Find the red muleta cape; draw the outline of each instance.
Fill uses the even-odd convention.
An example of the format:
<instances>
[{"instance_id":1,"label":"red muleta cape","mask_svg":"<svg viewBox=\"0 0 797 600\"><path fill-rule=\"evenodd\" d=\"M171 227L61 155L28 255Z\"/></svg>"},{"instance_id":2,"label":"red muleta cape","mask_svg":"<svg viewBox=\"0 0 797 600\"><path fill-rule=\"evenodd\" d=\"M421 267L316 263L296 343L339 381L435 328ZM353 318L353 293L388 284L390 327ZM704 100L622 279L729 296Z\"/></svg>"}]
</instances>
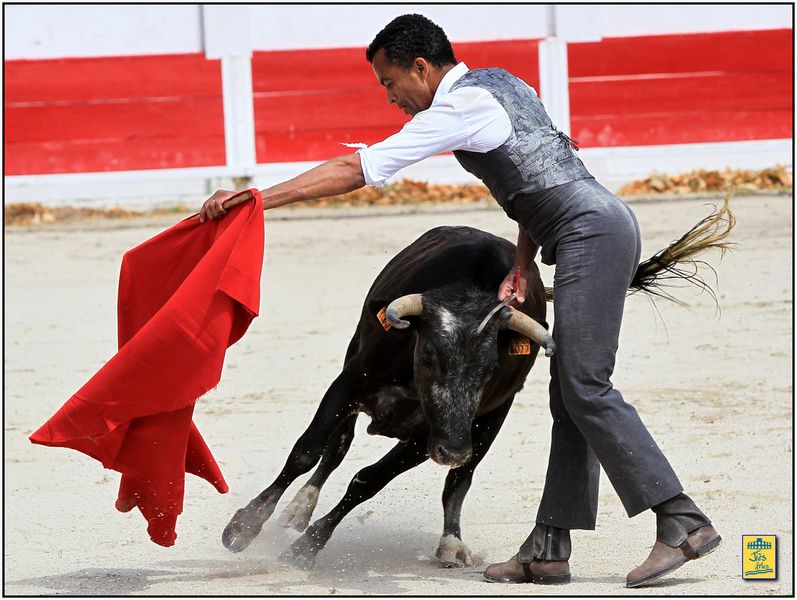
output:
<instances>
[{"instance_id":1,"label":"red muleta cape","mask_svg":"<svg viewBox=\"0 0 797 600\"><path fill-rule=\"evenodd\" d=\"M116 508L124 513L137 506L148 522L148 532L153 542L165 546L174 545L176 520L183 507L185 472L207 479L222 494L229 490L218 466L192 420L195 400L219 383L226 349L240 339L259 310L260 283L264 246L263 202L258 190L252 190L255 199L232 208L224 218L200 224L198 217L190 217L126 253L122 261L118 301L118 351L60 410L29 438L33 443L74 448L102 462L104 467L122 472Z\"/></svg>"}]
</instances>

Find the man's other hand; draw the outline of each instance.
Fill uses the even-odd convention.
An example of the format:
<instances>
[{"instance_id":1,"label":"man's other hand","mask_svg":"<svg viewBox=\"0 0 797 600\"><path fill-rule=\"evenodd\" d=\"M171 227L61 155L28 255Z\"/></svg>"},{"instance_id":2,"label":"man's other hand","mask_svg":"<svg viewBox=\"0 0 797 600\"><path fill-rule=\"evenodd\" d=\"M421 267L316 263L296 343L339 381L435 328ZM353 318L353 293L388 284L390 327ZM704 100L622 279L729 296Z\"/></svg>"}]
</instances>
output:
<instances>
[{"instance_id":1,"label":"man's other hand","mask_svg":"<svg viewBox=\"0 0 797 600\"><path fill-rule=\"evenodd\" d=\"M199 213L200 222L204 223L208 219L212 220L220 217L226 214L227 211L223 208L223 203L230 199L232 197L237 194L237 192L222 190L217 190L203 205Z\"/></svg>"}]
</instances>

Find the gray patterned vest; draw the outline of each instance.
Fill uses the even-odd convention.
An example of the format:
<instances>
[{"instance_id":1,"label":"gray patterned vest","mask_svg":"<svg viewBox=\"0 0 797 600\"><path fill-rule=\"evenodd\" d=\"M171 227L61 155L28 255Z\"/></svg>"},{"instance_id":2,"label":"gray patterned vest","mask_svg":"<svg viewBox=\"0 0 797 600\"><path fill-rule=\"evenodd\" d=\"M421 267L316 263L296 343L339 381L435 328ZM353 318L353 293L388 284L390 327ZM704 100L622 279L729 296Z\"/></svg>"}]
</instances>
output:
<instances>
[{"instance_id":1,"label":"gray patterned vest","mask_svg":"<svg viewBox=\"0 0 797 600\"><path fill-rule=\"evenodd\" d=\"M507 141L496 149L484 153L459 150L452 153L466 170L481 179L504 210L512 217L511 204L514 196L521 193L530 193L543 190L563 184L593 177L573 151L570 138L556 129L534 90L521 80L500 68L470 70L451 86L452 91L461 87L478 87L489 91L506 111L511 121L512 131Z\"/></svg>"}]
</instances>

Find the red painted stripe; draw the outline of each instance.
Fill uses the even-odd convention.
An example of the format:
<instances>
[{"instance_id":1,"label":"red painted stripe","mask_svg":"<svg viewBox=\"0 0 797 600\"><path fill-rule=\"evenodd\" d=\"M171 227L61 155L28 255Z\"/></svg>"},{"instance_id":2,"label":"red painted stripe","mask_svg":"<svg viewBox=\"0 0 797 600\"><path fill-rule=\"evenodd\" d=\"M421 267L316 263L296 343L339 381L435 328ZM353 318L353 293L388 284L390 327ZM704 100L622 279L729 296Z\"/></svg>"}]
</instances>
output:
<instances>
[{"instance_id":1,"label":"red painted stripe","mask_svg":"<svg viewBox=\"0 0 797 600\"><path fill-rule=\"evenodd\" d=\"M501 67L522 79L529 85L539 90L539 40L530 40L526 39L489 42L458 43L453 45L458 60L466 62L471 69L493 67Z\"/></svg>"},{"instance_id":2,"label":"red painted stripe","mask_svg":"<svg viewBox=\"0 0 797 600\"><path fill-rule=\"evenodd\" d=\"M221 96L220 60L206 60L202 54L176 55L129 56L38 60L14 60L5 62L5 87L6 103L53 102L127 98L183 97Z\"/></svg>"},{"instance_id":3,"label":"red painted stripe","mask_svg":"<svg viewBox=\"0 0 797 600\"><path fill-rule=\"evenodd\" d=\"M225 162L220 62L195 55L92 58L5 62L5 168L8 175L220 165ZM569 45L571 111L573 136L585 147L790 138L792 126L792 30L775 30L621 38ZM253 74L257 158L261 162L320 160L351 151L339 142L376 142L399 130L408 117L387 104L361 48L338 49L264 52L254 53ZM454 44L456 57L474 68L500 65L539 89L538 44L534 39Z\"/></svg>"},{"instance_id":4,"label":"red painted stripe","mask_svg":"<svg viewBox=\"0 0 797 600\"><path fill-rule=\"evenodd\" d=\"M695 111L675 114L606 116L596 117L575 117L571 119L572 137L578 140L580 147L605 147L740 141L766 139L789 139L792 132L792 111L770 110L751 112L723 111Z\"/></svg>"},{"instance_id":5,"label":"red painted stripe","mask_svg":"<svg viewBox=\"0 0 797 600\"><path fill-rule=\"evenodd\" d=\"M218 99L196 98L175 98L165 102L148 99L107 104L46 105L29 107L5 107L6 137L13 143L57 140L63 142L78 140L105 140L122 142L156 136L171 137L178 140L200 135L224 136L222 107Z\"/></svg>"},{"instance_id":6,"label":"red painted stripe","mask_svg":"<svg viewBox=\"0 0 797 600\"><path fill-rule=\"evenodd\" d=\"M355 151L340 144L344 142L356 142L375 143L395 133L395 129L390 127L378 127L372 129L353 131L332 128L321 130L298 132L257 133L256 138L256 146L257 156L269 159L261 162L287 162L313 160L322 160L332 156L350 153Z\"/></svg>"},{"instance_id":7,"label":"red painted stripe","mask_svg":"<svg viewBox=\"0 0 797 600\"><path fill-rule=\"evenodd\" d=\"M224 136L206 136L196 135L175 144L175 137L146 137L128 140L122 144L102 139L67 142L26 142L15 144L5 151L6 174L13 175L71 173L212 166L225 164Z\"/></svg>"},{"instance_id":8,"label":"red painted stripe","mask_svg":"<svg viewBox=\"0 0 797 600\"><path fill-rule=\"evenodd\" d=\"M375 143L398 131L408 119L404 113L387 104L385 93L376 80L363 48L260 52L253 55L253 87L255 91L255 118L257 162L321 160L353 151L339 144L348 141ZM453 45L457 59L465 62L472 68L503 66L535 87L539 86L537 40L511 40L492 42L461 43Z\"/></svg>"},{"instance_id":9,"label":"red painted stripe","mask_svg":"<svg viewBox=\"0 0 797 600\"><path fill-rule=\"evenodd\" d=\"M658 73L688 73L704 71L754 72L767 71L791 71L793 62L792 29L787 29L771 30L605 38L597 42L574 42L568 44L569 74L570 78Z\"/></svg>"},{"instance_id":10,"label":"red painted stripe","mask_svg":"<svg viewBox=\"0 0 797 600\"><path fill-rule=\"evenodd\" d=\"M332 48L328 49L316 49L255 52L253 56L253 86L255 93L280 92L303 90L313 91L335 89L371 89L379 87L370 65L365 58L365 48ZM503 41L453 43L457 59L467 63L470 68L501 66L523 78L531 85L538 85L538 40L509 40Z\"/></svg>"},{"instance_id":11,"label":"red painted stripe","mask_svg":"<svg viewBox=\"0 0 797 600\"><path fill-rule=\"evenodd\" d=\"M652 80L626 80L583 83L576 82L570 84L571 115L579 116L656 114L688 112L696 109L726 111L754 111L772 109L788 109L791 105L792 90L790 78L778 73L750 73L746 74L722 74L711 76L686 77L682 75Z\"/></svg>"},{"instance_id":12,"label":"red painted stripe","mask_svg":"<svg viewBox=\"0 0 797 600\"><path fill-rule=\"evenodd\" d=\"M569 44L571 131L583 147L666 144L791 138L793 94L791 30L772 30L604 39L599 42Z\"/></svg>"},{"instance_id":13,"label":"red painted stripe","mask_svg":"<svg viewBox=\"0 0 797 600\"><path fill-rule=\"evenodd\" d=\"M220 60L207 61L201 54L128 57L114 57L28 61L5 61L6 87L4 110L6 127L5 148L5 168L8 175L208 166L225 164L223 111Z\"/></svg>"},{"instance_id":14,"label":"red painted stripe","mask_svg":"<svg viewBox=\"0 0 797 600\"><path fill-rule=\"evenodd\" d=\"M271 98L255 97L255 124L257 133L293 132L297 133L322 129L340 129L350 131L354 134L360 131L375 128L386 127L394 132L399 130L410 118L395 107L387 105L380 90L376 89L369 93L355 92L341 92L327 95L317 94L309 94L302 96Z\"/></svg>"}]
</instances>

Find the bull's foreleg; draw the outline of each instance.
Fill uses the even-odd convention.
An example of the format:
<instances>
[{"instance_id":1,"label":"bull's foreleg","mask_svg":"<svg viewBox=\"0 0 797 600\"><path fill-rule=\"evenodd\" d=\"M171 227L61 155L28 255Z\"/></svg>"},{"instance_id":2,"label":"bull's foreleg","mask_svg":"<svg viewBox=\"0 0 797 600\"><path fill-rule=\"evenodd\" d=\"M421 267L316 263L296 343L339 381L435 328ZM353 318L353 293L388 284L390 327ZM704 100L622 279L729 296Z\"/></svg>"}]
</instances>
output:
<instances>
[{"instance_id":1,"label":"bull's foreleg","mask_svg":"<svg viewBox=\"0 0 797 600\"><path fill-rule=\"evenodd\" d=\"M401 441L379 461L359 471L351 481L343 498L329 513L315 522L279 557L305 569L312 566L318 553L326 544L338 524L353 508L372 497L382 489L396 476L424 462L427 458L425 441L415 440Z\"/></svg>"},{"instance_id":2,"label":"bull's foreleg","mask_svg":"<svg viewBox=\"0 0 797 600\"><path fill-rule=\"evenodd\" d=\"M281 526L301 532L306 529L317 503L320 491L330 474L339 466L349 449L353 438L357 414L355 413L340 425L339 429L335 432L325 450L318 467L305 485L299 490L294 498L285 508L280 515L278 522Z\"/></svg>"},{"instance_id":3,"label":"bull's foreleg","mask_svg":"<svg viewBox=\"0 0 797 600\"><path fill-rule=\"evenodd\" d=\"M450 471L447 475L442 498L444 510L444 528L436 554L441 566L450 567L468 566L472 564L471 550L461 541L460 517L462 505L471 484L475 468L486 454L500 429L511 405L513 398L509 400L489 413L476 418L473 423L472 434L473 450L471 458L463 465Z\"/></svg>"},{"instance_id":4,"label":"bull's foreleg","mask_svg":"<svg viewBox=\"0 0 797 600\"><path fill-rule=\"evenodd\" d=\"M304 474L317 464L332 435L342 422L356 413L356 400L361 370L358 365L350 363L330 386L320 404L309 426L296 442L282 470L274 482L244 507L236 512L222 533L222 541L225 547L234 552L243 551L259 533L264 523L272 514L277 503L284 492L296 478Z\"/></svg>"}]
</instances>

